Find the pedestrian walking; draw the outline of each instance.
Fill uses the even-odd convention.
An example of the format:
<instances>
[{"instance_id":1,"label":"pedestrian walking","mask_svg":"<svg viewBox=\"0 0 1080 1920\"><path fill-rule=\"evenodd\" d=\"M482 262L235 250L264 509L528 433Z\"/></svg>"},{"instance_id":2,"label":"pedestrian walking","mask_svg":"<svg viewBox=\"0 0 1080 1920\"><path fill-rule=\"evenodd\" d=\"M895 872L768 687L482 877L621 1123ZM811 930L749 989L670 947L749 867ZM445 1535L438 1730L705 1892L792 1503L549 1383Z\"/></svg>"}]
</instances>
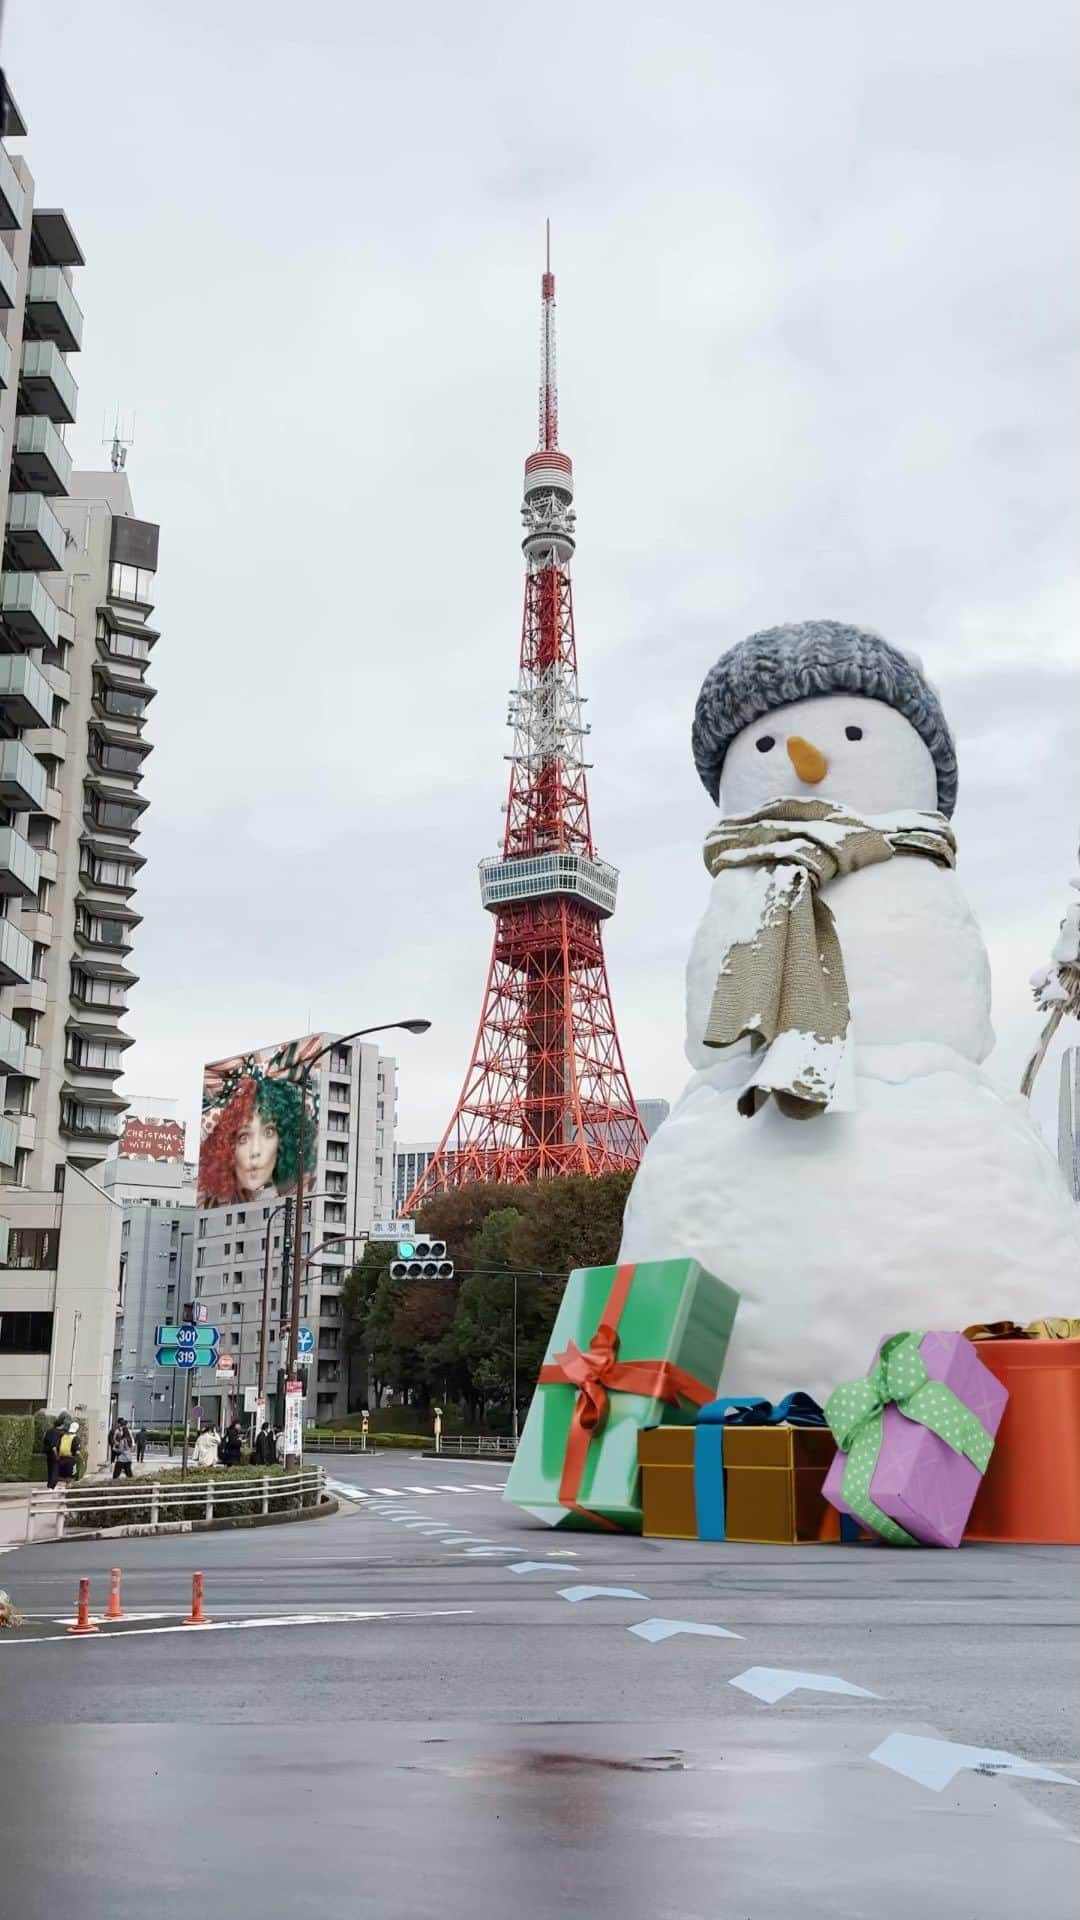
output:
<instances>
[{"instance_id":1,"label":"pedestrian walking","mask_svg":"<svg viewBox=\"0 0 1080 1920\"><path fill-rule=\"evenodd\" d=\"M113 1481L123 1477L132 1478L132 1464L136 1443L126 1420L119 1419L114 1430L112 1451L113 1459Z\"/></svg>"},{"instance_id":2,"label":"pedestrian walking","mask_svg":"<svg viewBox=\"0 0 1080 1920\"><path fill-rule=\"evenodd\" d=\"M277 1464L277 1451L276 1436L270 1423L264 1423L257 1436L254 1451L254 1464L270 1467Z\"/></svg>"},{"instance_id":3,"label":"pedestrian walking","mask_svg":"<svg viewBox=\"0 0 1080 1920\"><path fill-rule=\"evenodd\" d=\"M65 1411L57 1416L45 1434L43 1443L47 1466L47 1483L49 1490L55 1490L59 1477L59 1448L62 1437L67 1432L70 1421L70 1415Z\"/></svg>"},{"instance_id":4,"label":"pedestrian walking","mask_svg":"<svg viewBox=\"0 0 1080 1920\"><path fill-rule=\"evenodd\" d=\"M58 1472L60 1480L74 1480L78 1478L81 1447L78 1422L69 1418L65 1430L61 1433L57 1447L57 1464Z\"/></svg>"},{"instance_id":5,"label":"pedestrian walking","mask_svg":"<svg viewBox=\"0 0 1080 1920\"><path fill-rule=\"evenodd\" d=\"M234 1419L227 1429L221 1444L221 1464L227 1468L242 1465L242 1435L238 1422Z\"/></svg>"},{"instance_id":6,"label":"pedestrian walking","mask_svg":"<svg viewBox=\"0 0 1080 1920\"><path fill-rule=\"evenodd\" d=\"M144 1426L140 1426L135 1435L136 1459L138 1463L143 1463L149 1438L148 1432Z\"/></svg>"},{"instance_id":7,"label":"pedestrian walking","mask_svg":"<svg viewBox=\"0 0 1080 1920\"><path fill-rule=\"evenodd\" d=\"M219 1461L219 1436L215 1427L211 1425L200 1432L196 1440L192 1457L192 1465L199 1470L215 1466Z\"/></svg>"}]
</instances>

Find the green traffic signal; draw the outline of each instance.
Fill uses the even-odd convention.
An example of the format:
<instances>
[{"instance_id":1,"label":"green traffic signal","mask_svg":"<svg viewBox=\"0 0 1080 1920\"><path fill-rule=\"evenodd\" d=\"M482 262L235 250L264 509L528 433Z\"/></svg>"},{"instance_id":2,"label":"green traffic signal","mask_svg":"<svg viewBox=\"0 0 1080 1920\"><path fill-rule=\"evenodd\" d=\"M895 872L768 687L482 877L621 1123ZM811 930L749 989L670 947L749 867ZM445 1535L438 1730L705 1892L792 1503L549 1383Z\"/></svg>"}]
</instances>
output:
<instances>
[{"instance_id":1,"label":"green traffic signal","mask_svg":"<svg viewBox=\"0 0 1080 1920\"><path fill-rule=\"evenodd\" d=\"M397 1243L397 1253L400 1260L412 1260L415 1256L415 1244L411 1241L406 1240Z\"/></svg>"}]
</instances>

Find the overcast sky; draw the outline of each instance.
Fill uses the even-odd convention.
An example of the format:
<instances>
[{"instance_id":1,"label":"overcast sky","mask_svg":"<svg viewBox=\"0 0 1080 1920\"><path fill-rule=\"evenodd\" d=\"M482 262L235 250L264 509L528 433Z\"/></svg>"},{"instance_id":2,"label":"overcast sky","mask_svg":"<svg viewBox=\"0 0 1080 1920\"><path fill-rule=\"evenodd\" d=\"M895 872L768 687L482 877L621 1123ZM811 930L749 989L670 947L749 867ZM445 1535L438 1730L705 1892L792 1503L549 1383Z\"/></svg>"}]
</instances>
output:
<instances>
[{"instance_id":1,"label":"overcast sky","mask_svg":"<svg viewBox=\"0 0 1080 1920\"><path fill-rule=\"evenodd\" d=\"M708 885L699 848L712 811L690 763L688 728L701 676L721 651L760 625L824 615L866 623L925 658L959 738L961 874L986 932L994 968L997 1078L1013 1087L1039 1028L1026 978L1048 954L1075 870L1079 801L1075 391L1077 14L1071 0L912 0L904 7L822 0L588 0L554 15L513 0L265 0L7 0L4 53L41 202L66 206L86 255L77 463L104 464L103 421L136 415L130 472L137 513L162 525L146 824L128 1090L175 1097L194 1120L202 1060L305 1031L428 1014L431 1035L399 1044L401 1138L442 1132L472 1046L492 932L478 899L476 861L497 847L520 619L521 461L534 444L543 218L552 216L558 296L561 442L575 459L579 542L574 589L581 677L593 730L592 808L598 851L621 869L620 907L605 936L617 1017L635 1092L673 1097L682 1085L682 968ZM1056 1060L1042 1079L1041 1112L1053 1126Z\"/></svg>"}]
</instances>

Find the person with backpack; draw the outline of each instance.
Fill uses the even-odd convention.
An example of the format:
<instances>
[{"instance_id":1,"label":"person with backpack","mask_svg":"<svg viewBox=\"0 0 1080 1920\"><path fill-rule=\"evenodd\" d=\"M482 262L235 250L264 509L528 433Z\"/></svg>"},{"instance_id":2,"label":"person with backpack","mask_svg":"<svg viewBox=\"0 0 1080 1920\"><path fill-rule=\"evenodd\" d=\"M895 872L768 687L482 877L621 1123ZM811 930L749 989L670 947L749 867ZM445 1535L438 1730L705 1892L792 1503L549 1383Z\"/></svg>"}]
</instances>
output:
<instances>
[{"instance_id":1,"label":"person with backpack","mask_svg":"<svg viewBox=\"0 0 1080 1920\"><path fill-rule=\"evenodd\" d=\"M57 1463L59 1478L63 1480L74 1480L78 1478L81 1445L78 1422L69 1418L66 1428L60 1436L57 1448Z\"/></svg>"}]
</instances>

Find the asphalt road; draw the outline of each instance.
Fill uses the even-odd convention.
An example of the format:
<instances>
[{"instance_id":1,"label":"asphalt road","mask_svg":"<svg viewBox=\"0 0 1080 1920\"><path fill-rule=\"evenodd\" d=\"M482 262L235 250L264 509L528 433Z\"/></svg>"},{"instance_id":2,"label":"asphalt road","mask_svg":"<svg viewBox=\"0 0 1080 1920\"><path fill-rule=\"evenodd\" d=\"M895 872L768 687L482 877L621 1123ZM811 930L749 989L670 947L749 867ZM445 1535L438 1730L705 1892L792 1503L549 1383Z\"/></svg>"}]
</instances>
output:
<instances>
[{"instance_id":1,"label":"asphalt road","mask_svg":"<svg viewBox=\"0 0 1080 1920\"><path fill-rule=\"evenodd\" d=\"M190 1914L193 1900L224 1900L233 1919L412 1920L552 1915L690 1920L887 1919L913 1911L986 1920L1037 1910L1041 1920L1078 1920L1080 1787L1016 1777L940 1743L992 1750L1080 1781L1077 1552L968 1546L958 1553L829 1547L793 1550L669 1543L550 1532L501 1503L499 1468L388 1455L324 1463L350 1497L336 1519L258 1531L21 1549L0 1561L0 1576L28 1623L0 1640L0 1845L7 1911L23 1920L129 1920ZM100 1608L110 1565L120 1563L127 1621L89 1639L66 1635L79 1574L90 1574ZM861 1692L778 1691L759 1670L826 1676ZM194 1567L203 1569L210 1629L180 1629ZM722 1627L731 1638L632 1627L658 1621ZM562 1597L579 1586L631 1588L642 1597Z\"/></svg>"}]
</instances>

